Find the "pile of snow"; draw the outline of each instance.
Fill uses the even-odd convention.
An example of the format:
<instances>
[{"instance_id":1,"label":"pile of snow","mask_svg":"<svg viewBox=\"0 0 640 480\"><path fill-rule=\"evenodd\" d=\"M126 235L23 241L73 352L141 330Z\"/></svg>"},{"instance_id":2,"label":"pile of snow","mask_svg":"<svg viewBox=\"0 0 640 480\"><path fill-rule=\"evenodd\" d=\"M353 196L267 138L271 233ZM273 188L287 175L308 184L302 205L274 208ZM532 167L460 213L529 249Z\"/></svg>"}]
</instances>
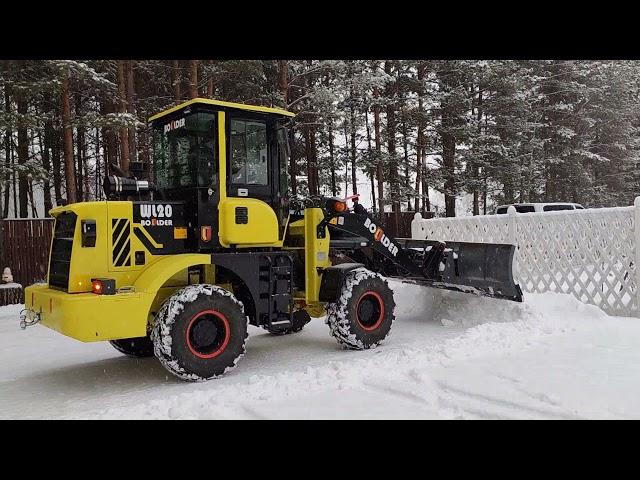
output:
<instances>
[{"instance_id":1,"label":"pile of snow","mask_svg":"<svg viewBox=\"0 0 640 480\"><path fill-rule=\"evenodd\" d=\"M231 373L218 380L188 385L167 374L155 359L134 360L122 356L106 344L80 344L39 326L20 333L10 308L0 309L0 339L5 347L0 353L0 418L212 418L640 418L640 404L635 400L640 392L640 323L638 319L609 317L595 307L581 303L570 296L551 293L527 295L522 304L390 282L395 291L396 319L391 335L377 349L357 352L342 350L329 335L322 321L314 320L301 333L283 337L273 336L251 326L246 356Z\"/></svg>"}]
</instances>

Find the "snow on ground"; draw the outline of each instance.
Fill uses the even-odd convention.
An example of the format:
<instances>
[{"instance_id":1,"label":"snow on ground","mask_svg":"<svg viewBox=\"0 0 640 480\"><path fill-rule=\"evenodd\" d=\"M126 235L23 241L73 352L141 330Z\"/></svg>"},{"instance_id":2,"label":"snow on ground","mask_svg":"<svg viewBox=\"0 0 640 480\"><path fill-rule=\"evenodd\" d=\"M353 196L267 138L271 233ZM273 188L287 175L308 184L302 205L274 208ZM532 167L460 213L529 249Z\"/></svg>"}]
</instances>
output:
<instances>
[{"instance_id":1,"label":"snow on ground","mask_svg":"<svg viewBox=\"0 0 640 480\"><path fill-rule=\"evenodd\" d=\"M188 419L259 418L430 418L507 419L640 418L640 320L607 316L596 307L580 303L568 294L527 294L523 304L440 291L393 282L398 307L392 333L378 349L358 352L342 350L329 335L323 320L315 320L300 333L279 338L251 326L246 355L234 370L218 380L194 384L181 382L166 372L155 358L133 359L121 355L107 343L82 344L39 325L20 332L17 319L19 306L0 307L0 418L183 418Z\"/></svg>"}]
</instances>

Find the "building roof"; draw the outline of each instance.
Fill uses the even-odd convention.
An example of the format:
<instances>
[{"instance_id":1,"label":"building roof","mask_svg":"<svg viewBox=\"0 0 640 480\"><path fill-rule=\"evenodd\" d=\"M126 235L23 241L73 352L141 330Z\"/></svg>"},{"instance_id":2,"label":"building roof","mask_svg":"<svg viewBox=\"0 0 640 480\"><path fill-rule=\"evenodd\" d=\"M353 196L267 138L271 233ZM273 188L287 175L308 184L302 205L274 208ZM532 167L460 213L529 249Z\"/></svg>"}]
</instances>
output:
<instances>
[{"instance_id":1,"label":"building roof","mask_svg":"<svg viewBox=\"0 0 640 480\"><path fill-rule=\"evenodd\" d=\"M161 112L149 118L149 122L156 120L169 114L177 111L189 105L196 104L205 104L218 106L228 108L257 112L267 113L281 115L291 117L295 116L295 114L279 108L275 108L237 103L214 100L202 98L195 98L185 102L184 102L176 106Z\"/></svg>"}]
</instances>

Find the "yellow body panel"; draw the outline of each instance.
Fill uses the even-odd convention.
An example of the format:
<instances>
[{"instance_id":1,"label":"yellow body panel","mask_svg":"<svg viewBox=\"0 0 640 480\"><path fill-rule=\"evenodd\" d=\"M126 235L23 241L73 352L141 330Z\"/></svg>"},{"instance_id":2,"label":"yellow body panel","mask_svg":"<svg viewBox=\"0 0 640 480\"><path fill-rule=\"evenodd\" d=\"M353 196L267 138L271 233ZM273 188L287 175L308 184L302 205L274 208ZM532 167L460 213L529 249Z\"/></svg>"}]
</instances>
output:
<instances>
[{"instance_id":1,"label":"yellow body panel","mask_svg":"<svg viewBox=\"0 0 640 480\"><path fill-rule=\"evenodd\" d=\"M279 108L266 107L214 100L202 98L195 98L159 113L149 118L149 122L153 121L195 103L206 104L223 107L238 109L255 112L267 113L281 115L290 117L294 117L295 114Z\"/></svg>"},{"instance_id":2,"label":"yellow body panel","mask_svg":"<svg viewBox=\"0 0 640 480\"><path fill-rule=\"evenodd\" d=\"M276 246L281 243L279 239L279 228L277 216L271 206L258 199L242 197L227 197L219 203L219 237L221 245L227 247L231 245L261 245ZM236 224L236 207L246 207L248 212L248 224Z\"/></svg>"},{"instance_id":3,"label":"yellow body panel","mask_svg":"<svg viewBox=\"0 0 640 480\"><path fill-rule=\"evenodd\" d=\"M25 307L41 314L41 324L68 336L86 342L138 337L146 335L148 309L144 311L144 305L148 305L154 298L148 299L149 295L138 293L132 293L113 295L97 295L90 293L82 293L72 294L52 289L45 285L33 285L25 289Z\"/></svg>"},{"instance_id":4,"label":"yellow body panel","mask_svg":"<svg viewBox=\"0 0 640 480\"><path fill-rule=\"evenodd\" d=\"M142 270L151 266L164 256L153 256L133 233L133 227L139 225L132 222L133 209L130 201L104 201L100 202L84 202L56 208L51 210L51 214L56 216L64 211L72 211L78 216L74 236L74 244L72 261L69 278L69 293L91 292L91 279L98 277L107 277L115 279L117 288L133 285ZM124 228L120 238L128 236L130 261L128 266L115 266L113 259L114 245L112 235L112 227L111 220L121 218L128 221L128 228ZM81 247L81 223L82 219L92 219L96 221L96 243L94 247ZM132 254L136 251L146 251L145 265L135 265Z\"/></svg>"},{"instance_id":5,"label":"yellow body panel","mask_svg":"<svg viewBox=\"0 0 640 480\"><path fill-rule=\"evenodd\" d=\"M141 274L133 284L133 292L110 295L98 295L91 293L78 293L72 294L50 288L46 285L33 285L25 289L25 303L27 308L41 313L42 317L41 323L63 334L86 342L138 337L146 335L147 324L153 307L158 308L163 301L177 289L187 284L186 269L192 266L210 264L211 256L204 254L181 254L161 257Z\"/></svg>"},{"instance_id":6,"label":"yellow body panel","mask_svg":"<svg viewBox=\"0 0 640 480\"><path fill-rule=\"evenodd\" d=\"M199 265L206 265L211 263L211 255L205 254L189 253L191 254L182 254L166 256L152 266L148 268L140 275L135 284L136 291L151 293L156 292L160 287L166 283L167 279L173 278L181 272L192 266Z\"/></svg>"},{"instance_id":7,"label":"yellow body panel","mask_svg":"<svg viewBox=\"0 0 640 480\"><path fill-rule=\"evenodd\" d=\"M310 315L314 317L325 315L324 304L319 302L319 295L322 275L318 269L329 267L331 263L328 256L330 240L328 229L325 227L325 233L324 238L317 238L317 227L324 217L321 208L309 208L304 211L305 267L306 282L305 285L305 300L307 304L307 310Z\"/></svg>"}]
</instances>

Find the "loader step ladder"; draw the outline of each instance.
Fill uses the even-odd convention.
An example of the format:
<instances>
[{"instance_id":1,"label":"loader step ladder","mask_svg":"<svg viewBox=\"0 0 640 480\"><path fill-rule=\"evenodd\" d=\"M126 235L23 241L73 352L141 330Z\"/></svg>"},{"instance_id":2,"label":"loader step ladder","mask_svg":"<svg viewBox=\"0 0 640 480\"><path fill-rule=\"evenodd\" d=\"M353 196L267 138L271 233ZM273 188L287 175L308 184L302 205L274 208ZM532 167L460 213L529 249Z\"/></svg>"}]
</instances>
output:
<instances>
[{"instance_id":1,"label":"loader step ladder","mask_svg":"<svg viewBox=\"0 0 640 480\"><path fill-rule=\"evenodd\" d=\"M291 257L287 255L271 256L265 255L263 257L266 261L264 266L261 261L260 274L260 283L267 286L267 290L260 293L260 299L268 301L268 308L263 321L270 330L283 330L291 326L291 312L293 312L293 262Z\"/></svg>"}]
</instances>

